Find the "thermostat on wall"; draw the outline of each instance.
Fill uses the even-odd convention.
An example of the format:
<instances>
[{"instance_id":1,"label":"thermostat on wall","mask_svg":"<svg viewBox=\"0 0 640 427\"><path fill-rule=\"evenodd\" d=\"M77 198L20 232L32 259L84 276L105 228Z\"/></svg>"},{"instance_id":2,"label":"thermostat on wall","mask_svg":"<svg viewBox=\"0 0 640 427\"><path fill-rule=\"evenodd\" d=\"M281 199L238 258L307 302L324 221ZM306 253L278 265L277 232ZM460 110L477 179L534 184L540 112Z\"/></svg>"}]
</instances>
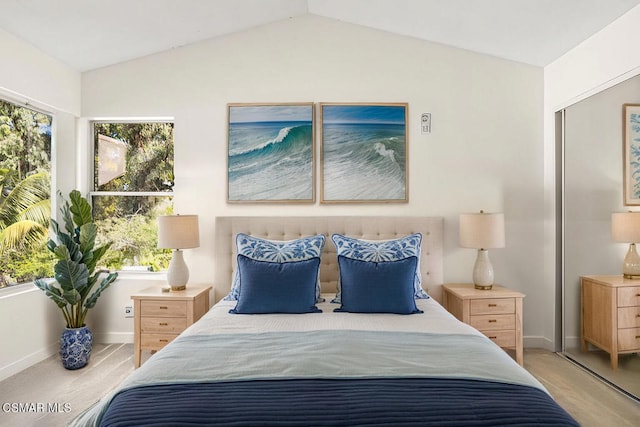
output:
<instances>
[{"instance_id":1,"label":"thermostat on wall","mask_svg":"<svg viewBox=\"0 0 640 427\"><path fill-rule=\"evenodd\" d=\"M431 113L422 113L421 120L421 130L423 134L427 134L431 132Z\"/></svg>"}]
</instances>

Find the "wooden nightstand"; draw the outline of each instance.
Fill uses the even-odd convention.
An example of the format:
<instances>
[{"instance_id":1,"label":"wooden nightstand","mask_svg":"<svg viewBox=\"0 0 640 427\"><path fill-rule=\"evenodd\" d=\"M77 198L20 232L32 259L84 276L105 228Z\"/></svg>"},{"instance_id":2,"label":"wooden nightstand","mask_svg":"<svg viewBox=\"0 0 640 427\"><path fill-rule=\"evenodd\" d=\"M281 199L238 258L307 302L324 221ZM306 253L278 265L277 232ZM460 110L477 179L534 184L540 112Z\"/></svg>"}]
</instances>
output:
<instances>
[{"instance_id":1,"label":"wooden nightstand","mask_svg":"<svg viewBox=\"0 0 640 427\"><path fill-rule=\"evenodd\" d=\"M204 287L189 287L185 290L181 291L163 292L161 288L156 287L145 289L132 296L134 303L134 363L137 369L140 365L142 351L147 350L157 351L165 346L182 332L205 314L209 309L209 292L212 286Z\"/></svg>"},{"instance_id":2,"label":"wooden nightstand","mask_svg":"<svg viewBox=\"0 0 640 427\"><path fill-rule=\"evenodd\" d=\"M515 350L517 363L523 365L522 305L525 295L494 284L491 290L481 290L475 289L473 284L443 284L443 306L458 319L474 327L487 336L498 345L505 349Z\"/></svg>"},{"instance_id":3,"label":"wooden nightstand","mask_svg":"<svg viewBox=\"0 0 640 427\"><path fill-rule=\"evenodd\" d=\"M625 279L622 275L613 275L609 276L581 276L581 347L583 352L588 350L588 342L609 353L613 371L618 368L618 355L624 353L635 353L640 352L640 280Z\"/></svg>"}]
</instances>

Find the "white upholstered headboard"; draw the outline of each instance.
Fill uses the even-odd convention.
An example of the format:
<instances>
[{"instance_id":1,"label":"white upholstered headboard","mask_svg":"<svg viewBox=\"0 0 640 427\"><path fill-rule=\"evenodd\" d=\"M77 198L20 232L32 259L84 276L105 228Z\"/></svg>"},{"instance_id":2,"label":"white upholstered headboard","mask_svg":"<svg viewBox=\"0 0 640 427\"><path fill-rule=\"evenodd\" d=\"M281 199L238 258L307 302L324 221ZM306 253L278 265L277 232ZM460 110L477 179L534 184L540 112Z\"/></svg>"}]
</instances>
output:
<instances>
[{"instance_id":1,"label":"white upholstered headboard","mask_svg":"<svg viewBox=\"0 0 640 427\"><path fill-rule=\"evenodd\" d=\"M435 299L441 303L441 286L443 279L443 217L437 217L328 216L324 217L217 217L215 227L215 297L216 301L224 297L229 291L236 265L237 254L235 240L237 233L241 232L258 237L274 240L290 240L323 233L327 238L322 257L320 276L322 291L335 293L338 279L338 268L335 248L330 239L331 234L338 233L353 237L372 240L381 239L393 239L417 232L422 233L423 237L421 257L421 271L424 289Z\"/></svg>"}]
</instances>

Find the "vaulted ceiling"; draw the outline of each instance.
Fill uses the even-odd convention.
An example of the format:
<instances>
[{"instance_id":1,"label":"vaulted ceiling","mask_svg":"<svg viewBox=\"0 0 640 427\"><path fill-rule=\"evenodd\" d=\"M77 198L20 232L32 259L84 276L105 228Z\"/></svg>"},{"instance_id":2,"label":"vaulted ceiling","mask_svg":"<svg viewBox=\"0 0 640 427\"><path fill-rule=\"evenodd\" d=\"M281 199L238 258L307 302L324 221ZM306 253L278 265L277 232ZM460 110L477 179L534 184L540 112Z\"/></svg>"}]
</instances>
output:
<instances>
[{"instance_id":1,"label":"vaulted ceiling","mask_svg":"<svg viewBox=\"0 0 640 427\"><path fill-rule=\"evenodd\" d=\"M54 0L0 0L0 29L19 37L78 71L86 71L288 18L311 14L466 49L539 66L547 65L639 4L640 0Z\"/></svg>"}]
</instances>

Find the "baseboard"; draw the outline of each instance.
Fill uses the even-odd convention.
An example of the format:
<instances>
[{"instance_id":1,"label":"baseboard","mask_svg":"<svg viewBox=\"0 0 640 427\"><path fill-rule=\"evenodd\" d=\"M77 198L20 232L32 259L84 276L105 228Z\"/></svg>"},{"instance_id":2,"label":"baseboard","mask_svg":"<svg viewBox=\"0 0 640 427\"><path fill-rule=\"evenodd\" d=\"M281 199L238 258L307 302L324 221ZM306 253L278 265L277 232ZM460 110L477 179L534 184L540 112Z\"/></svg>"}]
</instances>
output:
<instances>
[{"instance_id":1,"label":"baseboard","mask_svg":"<svg viewBox=\"0 0 640 427\"><path fill-rule=\"evenodd\" d=\"M0 381L8 378L38 363L59 352L59 341L45 348L24 357L8 365L0 367Z\"/></svg>"},{"instance_id":2,"label":"baseboard","mask_svg":"<svg viewBox=\"0 0 640 427\"><path fill-rule=\"evenodd\" d=\"M539 348L550 351L555 351L554 342L545 337L535 336L525 336L523 339L523 344L524 348Z\"/></svg>"},{"instance_id":3,"label":"baseboard","mask_svg":"<svg viewBox=\"0 0 640 427\"><path fill-rule=\"evenodd\" d=\"M113 333L106 332L108 333L94 333L94 342L106 344L127 343L134 343L134 336L133 332L111 332Z\"/></svg>"}]
</instances>

